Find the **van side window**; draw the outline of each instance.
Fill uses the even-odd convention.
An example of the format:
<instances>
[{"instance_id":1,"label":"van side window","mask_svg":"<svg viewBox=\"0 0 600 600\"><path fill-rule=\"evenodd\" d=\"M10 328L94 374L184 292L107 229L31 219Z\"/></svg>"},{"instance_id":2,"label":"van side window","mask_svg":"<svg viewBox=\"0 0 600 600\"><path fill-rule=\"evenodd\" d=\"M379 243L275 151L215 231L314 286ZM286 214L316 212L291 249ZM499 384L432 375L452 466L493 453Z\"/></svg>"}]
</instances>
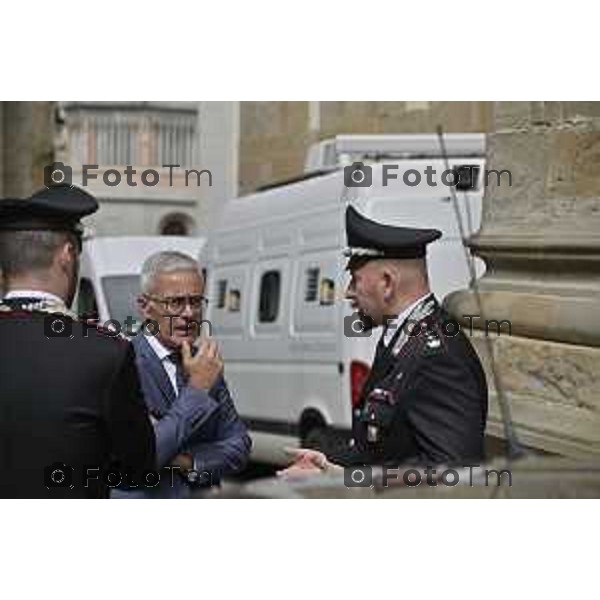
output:
<instances>
[{"instance_id":1,"label":"van side window","mask_svg":"<svg viewBox=\"0 0 600 600\"><path fill-rule=\"evenodd\" d=\"M227 306L228 312L239 312L241 307L241 295L240 290L235 289L230 289L228 295Z\"/></svg>"},{"instance_id":2,"label":"van side window","mask_svg":"<svg viewBox=\"0 0 600 600\"><path fill-rule=\"evenodd\" d=\"M218 280L217 285L217 302L216 306L219 310L225 308L226 302L227 280L223 279L222 280Z\"/></svg>"},{"instance_id":3,"label":"van side window","mask_svg":"<svg viewBox=\"0 0 600 600\"><path fill-rule=\"evenodd\" d=\"M259 309L259 323L270 323L276 321L278 315L280 296L280 271L268 271L263 274L261 279Z\"/></svg>"},{"instance_id":4,"label":"van side window","mask_svg":"<svg viewBox=\"0 0 600 600\"><path fill-rule=\"evenodd\" d=\"M478 190L478 184L480 168L478 165L455 165L453 169L457 175L456 190L459 191L463 191Z\"/></svg>"},{"instance_id":5,"label":"van side window","mask_svg":"<svg viewBox=\"0 0 600 600\"><path fill-rule=\"evenodd\" d=\"M324 306L328 306L334 304L335 298L335 283L333 279L324 277L321 281L319 288L319 295L320 305Z\"/></svg>"},{"instance_id":6,"label":"van side window","mask_svg":"<svg viewBox=\"0 0 600 600\"><path fill-rule=\"evenodd\" d=\"M317 300L319 291L319 267L311 267L306 269L305 301L306 302L313 302Z\"/></svg>"},{"instance_id":7,"label":"van side window","mask_svg":"<svg viewBox=\"0 0 600 600\"><path fill-rule=\"evenodd\" d=\"M96 298L93 286L90 280L86 278L81 278L78 296L78 303L77 310L79 315L86 315L90 318L96 318L98 315L98 310Z\"/></svg>"}]
</instances>

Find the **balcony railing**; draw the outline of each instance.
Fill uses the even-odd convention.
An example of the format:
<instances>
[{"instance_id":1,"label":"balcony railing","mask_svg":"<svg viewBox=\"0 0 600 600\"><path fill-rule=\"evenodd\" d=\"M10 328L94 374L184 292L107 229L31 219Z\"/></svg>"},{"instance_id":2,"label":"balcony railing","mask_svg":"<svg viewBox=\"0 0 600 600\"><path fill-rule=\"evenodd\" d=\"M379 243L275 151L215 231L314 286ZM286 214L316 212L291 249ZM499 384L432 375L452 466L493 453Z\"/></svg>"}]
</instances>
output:
<instances>
[{"instance_id":1,"label":"balcony railing","mask_svg":"<svg viewBox=\"0 0 600 600\"><path fill-rule=\"evenodd\" d=\"M97 164L101 166L119 166L126 165L159 167L168 164L177 164L183 167L193 167L197 149L197 108L151 108L133 103L129 108L122 103L114 104L107 103L102 105L92 105L78 104L65 106L66 124L68 134L69 146L67 150L71 164Z\"/></svg>"}]
</instances>

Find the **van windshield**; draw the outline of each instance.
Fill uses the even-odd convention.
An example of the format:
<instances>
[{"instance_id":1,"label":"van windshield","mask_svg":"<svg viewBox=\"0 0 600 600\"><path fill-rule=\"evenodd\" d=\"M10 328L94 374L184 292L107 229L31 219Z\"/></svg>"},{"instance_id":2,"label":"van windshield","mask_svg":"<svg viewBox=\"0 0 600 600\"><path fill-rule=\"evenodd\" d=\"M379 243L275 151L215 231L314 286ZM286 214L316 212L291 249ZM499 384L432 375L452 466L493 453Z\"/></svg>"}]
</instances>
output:
<instances>
[{"instance_id":1,"label":"van windshield","mask_svg":"<svg viewBox=\"0 0 600 600\"><path fill-rule=\"evenodd\" d=\"M136 299L140 292L140 279L139 275L119 275L115 276L107 276L102 278L102 286L108 308L110 319L115 319L121 324L121 330L125 333L126 329L125 320L129 317L135 320L134 324L126 327L131 331L137 332L141 324L141 318L136 303Z\"/></svg>"}]
</instances>

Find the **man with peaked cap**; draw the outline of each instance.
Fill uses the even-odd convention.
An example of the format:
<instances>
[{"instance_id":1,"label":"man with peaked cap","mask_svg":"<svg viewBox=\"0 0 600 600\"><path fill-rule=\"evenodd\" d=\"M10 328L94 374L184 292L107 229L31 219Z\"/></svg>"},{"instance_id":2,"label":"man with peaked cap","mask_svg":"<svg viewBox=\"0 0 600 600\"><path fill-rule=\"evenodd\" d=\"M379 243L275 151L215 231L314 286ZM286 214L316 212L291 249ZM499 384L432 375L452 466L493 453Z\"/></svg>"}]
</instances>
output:
<instances>
[{"instance_id":1,"label":"man with peaked cap","mask_svg":"<svg viewBox=\"0 0 600 600\"><path fill-rule=\"evenodd\" d=\"M0 470L0 497L27 498L78 498L107 496L106 482L98 475L111 467L134 476L155 467L155 439L141 391L131 345L110 332L80 321L68 310L76 291L81 245L81 218L96 211L98 206L94 198L83 190L66 186L56 186L38 192L26 199L0 200L0 268L3 274L5 295L0 305ZM86 478L86 467L93 468Z\"/></svg>"},{"instance_id":2,"label":"man with peaked cap","mask_svg":"<svg viewBox=\"0 0 600 600\"><path fill-rule=\"evenodd\" d=\"M379 223L360 214L352 205L346 210L347 254L351 279L346 294L365 327L383 326L370 374L363 387L358 404L354 407L352 428L353 436L347 448L325 455L315 450L294 449L295 461L283 474L292 474L306 470L325 470L334 465L350 466L366 464L396 466L403 464L422 465L456 464L464 466L480 462L484 453L484 434L487 411L487 388L485 376L477 355L457 324L441 309L429 286L426 259L426 246L441 237L439 230L396 227Z\"/></svg>"}]
</instances>

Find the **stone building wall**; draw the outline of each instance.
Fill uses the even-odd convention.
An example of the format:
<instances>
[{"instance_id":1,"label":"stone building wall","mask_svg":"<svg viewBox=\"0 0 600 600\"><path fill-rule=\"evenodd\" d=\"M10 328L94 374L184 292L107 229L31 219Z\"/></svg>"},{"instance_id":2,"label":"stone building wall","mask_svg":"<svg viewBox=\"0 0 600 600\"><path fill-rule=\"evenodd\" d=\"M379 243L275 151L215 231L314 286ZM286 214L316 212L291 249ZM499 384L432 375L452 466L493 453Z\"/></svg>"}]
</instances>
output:
<instances>
[{"instance_id":1,"label":"stone building wall","mask_svg":"<svg viewBox=\"0 0 600 600\"><path fill-rule=\"evenodd\" d=\"M481 282L483 308L487 318L507 319L511 322L512 334L493 339L492 346L503 388L511 405L517 432L525 444L551 452L580 457L600 454L600 102L499 102L494 105L494 127L488 138L489 168L510 169L513 177L513 186L490 186L486 191L481 231L471 242L473 250L486 261L487 272ZM459 292L449 298L448 307L458 316L480 312L472 292ZM488 431L501 433L498 405L494 401ZM480 330L477 341L479 350L487 360L484 333Z\"/></svg>"},{"instance_id":2,"label":"stone building wall","mask_svg":"<svg viewBox=\"0 0 600 600\"><path fill-rule=\"evenodd\" d=\"M488 132L491 126L492 104L488 102L240 102L239 188L241 193L248 193L261 186L302 174L307 150L311 143L345 133L421 133L434 132L440 123L447 132Z\"/></svg>"}]
</instances>

